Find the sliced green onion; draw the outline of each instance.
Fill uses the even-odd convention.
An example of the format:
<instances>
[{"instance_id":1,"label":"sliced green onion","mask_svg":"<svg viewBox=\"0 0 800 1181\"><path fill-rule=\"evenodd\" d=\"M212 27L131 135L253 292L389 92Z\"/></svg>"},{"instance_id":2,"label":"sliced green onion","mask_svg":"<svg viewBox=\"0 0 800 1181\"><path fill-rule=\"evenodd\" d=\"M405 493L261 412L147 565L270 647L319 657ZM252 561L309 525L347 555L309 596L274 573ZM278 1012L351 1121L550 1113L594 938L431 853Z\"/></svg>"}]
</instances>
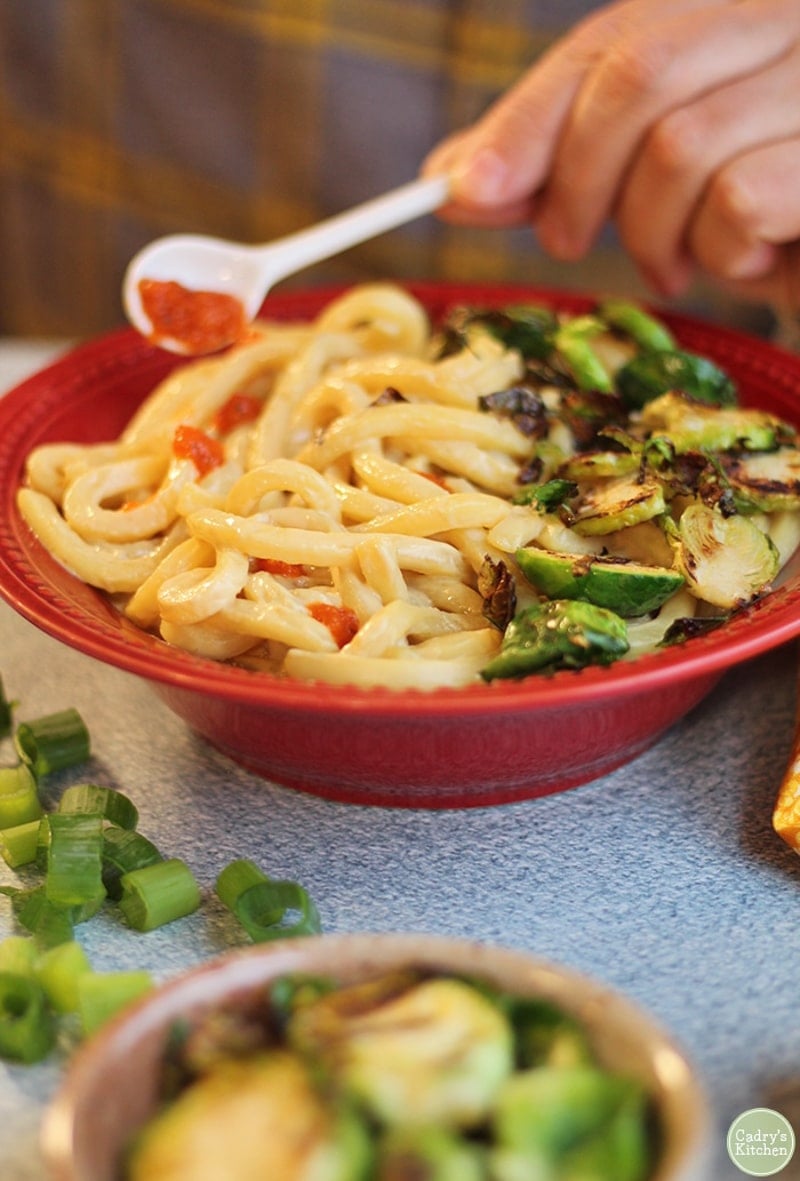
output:
<instances>
[{"instance_id":1,"label":"sliced green onion","mask_svg":"<svg viewBox=\"0 0 800 1181\"><path fill-rule=\"evenodd\" d=\"M117 900L121 897L122 889L120 882L123 875L163 860L162 855L154 844L141 834L137 832L109 825L104 832L102 855L102 880L110 899Z\"/></svg>"},{"instance_id":2,"label":"sliced green onion","mask_svg":"<svg viewBox=\"0 0 800 1181\"><path fill-rule=\"evenodd\" d=\"M27 936L11 935L0 942L0 973L10 973L20 976L34 978L34 964L37 954L37 949L34 940Z\"/></svg>"},{"instance_id":3,"label":"sliced green onion","mask_svg":"<svg viewBox=\"0 0 800 1181\"><path fill-rule=\"evenodd\" d=\"M72 909L55 905L47 899L44 886L40 886L32 889L21 889L13 887L0 887L0 893L5 893L11 897L13 913L18 924L33 935L39 948L51 947L63 942L72 940L74 917Z\"/></svg>"},{"instance_id":4,"label":"sliced green onion","mask_svg":"<svg viewBox=\"0 0 800 1181\"><path fill-rule=\"evenodd\" d=\"M78 1009L83 1033L88 1036L128 1005L153 988L153 979L149 972L141 971L103 973L91 972L78 977Z\"/></svg>"},{"instance_id":5,"label":"sliced green onion","mask_svg":"<svg viewBox=\"0 0 800 1181\"><path fill-rule=\"evenodd\" d=\"M37 855L40 820L35 819L28 822L0 830L0 854L10 868L15 869L23 865L30 864L36 860Z\"/></svg>"},{"instance_id":6,"label":"sliced green onion","mask_svg":"<svg viewBox=\"0 0 800 1181\"><path fill-rule=\"evenodd\" d=\"M44 813L38 794L36 779L31 769L24 762L14 767L0 767L0 829L7 829L37 819Z\"/></svg>"},{"instance_id":7,"label":"sliced green onion","mask_svg":"<svg viewBox=\"0 0 800 1181\"><path fill-rule=\"evenodd\" d=\"M215 891L221 902L230 910L235 912L236 906L242 896L253 887L269 882L268 876L254 863L247 859L239 859L232 862L221 871L216 880ZM281 922L285 912L285 906L277 902L270 912L266 909L262 912L261 921L265 927Z\"/></svg>"},{"instance_id":8,"label":"sliced green onion","mask_svg":"<svg viewBox=\"0 0 800 1181\"><path fill-rule=\"evenodd\" d=\"M14 737L15 745L21 759L29 765L37 779L51 772L78 764L86 760L90 753L90 737L82 718L76 709L70 708L18 725Z\"/></svg>"},{"instance_id":9,"label":"sliced green onion","mask_svg":"<svg viewBox=\"0 0 800 1181\"><path fill-rule=\"evenodd\" d=\"M58 805L58 812L79 813L93 813L102 815L106 821L123 829L135 829L138 822L138 810L128 797L115 789L90 783L82 783L70 786L63 793Z\"/></svg>"},{"instance_id":10,"label":"sliced green onion","mask_svg":"<svg viewBox=\"0 0 800 1181\"><path fill-rule=\"evenodd\" d=\"M8 737L12 729L12 704L6 697L2 679L0 676L0 739Z\"/></svg>"},{"instance_id":11,"label":"sliced green onion","mask_svg":"<svg viewBox=\"0 0 800 1181\"><path fill-rule=\"evenodd\" d=\"M80 813L54 813L46 817L50 835L45 883L46 896L50 902L62 906L80 906L101 900L106 896L101 874L102 867L103 819L101 815Z\"/></svg>"},{"instance_id":12,"label":"sliced green onion","mask_svg":"<svg viewBox=\"0 0 800 1181\"><path fill-rule=\"evenodd\" d=\"M43 952L36 961L34 970L36 978L44 990L49 1002L56 1011L62 1013L77 1012L79 1005L79 981L87 974L92 972L91 964L82 946L76 940L62 943Z\"/></svg>"},{"instance_id":13,"label":"sliced green onion","mask_svg":"<svg viewBox=\"0 0 800 1181\"><path fill-rule=\"evenodd\" d=\"M9 972L0 972L0 1056L17 1061L28 1063L38 1062L49 1053L55 1042L55 1029L52 1015L49 1011L44 991L35 980Z\"/></svg>"},{"instance_id":14,"label":"sliced green onion","mask_svg":"<svg viewBox=\"0 0 800 1181\"><path fill-rule=\"evenodd\" d=\"M319 933L321 926L319 914L307 891L298 882L271 879L250 861L244 859L233 862L225 868L217 878L216 891L219 898L233 913L254 942L263 942L302 935ZM287 920L287 914L298 914L296 921Z\"/></svg>"},{"instance_id":15,"label":"sliced green onion","mask_svg":"<svg viewBox=\"0 0 800 1181\"><path fill-rule=\"evenodd\" d=\"M168 859L124 874L120 880L122 893L119 902L120 909L129 925L138 931L149 931L196 911L201 903L200 889L189 867L180 859Z\"/></svg>"}]
</instances>

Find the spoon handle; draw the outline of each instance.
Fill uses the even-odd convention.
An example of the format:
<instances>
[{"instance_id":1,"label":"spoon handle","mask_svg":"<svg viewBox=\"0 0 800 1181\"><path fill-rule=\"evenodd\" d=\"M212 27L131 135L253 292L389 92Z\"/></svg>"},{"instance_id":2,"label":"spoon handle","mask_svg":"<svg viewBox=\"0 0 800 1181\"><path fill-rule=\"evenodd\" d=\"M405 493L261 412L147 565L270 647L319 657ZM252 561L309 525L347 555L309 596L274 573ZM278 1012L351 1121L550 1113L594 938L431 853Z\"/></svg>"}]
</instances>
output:
<instances>
[{"instance_id":1,"label":"spoon handle","mask_svg":"<svg viewBox=\"0 0 800 1181\"><path fill-rule=\"evenodd\" d=\"M445 202L450 187L447 176L439 175L416 180L306 229L286 236L258 249L262 263L272 271L271 283L375 236L437 209Z\"/></svg>"}]
</instances>

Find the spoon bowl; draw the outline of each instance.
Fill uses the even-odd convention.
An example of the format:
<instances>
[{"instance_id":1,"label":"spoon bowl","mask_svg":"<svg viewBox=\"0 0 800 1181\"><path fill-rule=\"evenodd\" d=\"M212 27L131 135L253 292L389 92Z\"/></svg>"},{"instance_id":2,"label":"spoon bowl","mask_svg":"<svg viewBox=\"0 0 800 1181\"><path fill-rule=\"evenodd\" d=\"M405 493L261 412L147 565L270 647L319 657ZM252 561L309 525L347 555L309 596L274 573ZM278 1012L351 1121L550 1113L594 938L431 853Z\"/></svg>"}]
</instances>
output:
<instances>
[{"instance_id":1,"label":"spoon bowl","mask_svg":"<svg viewBox=\"0 0 800 1181\"><path fill-rule=\"evenodd\" d=\"M449 181L444 175L419 179L318 224L265 245L255 246L202 235L187 234L169 235L151 242L130 261L123 282L123 305L130 322L141 334L169 351L189 356L218 350L232 343L255 317L267 293L276 282L307 267L440 207L448 197ZM143 297L143 284L170 285L172 308L169 320L155 316ZM236 308L236 315L218 319L208 332L184 332L185 324L197 314L212 318L221 307Z\"/></svg>"}]
</instances>

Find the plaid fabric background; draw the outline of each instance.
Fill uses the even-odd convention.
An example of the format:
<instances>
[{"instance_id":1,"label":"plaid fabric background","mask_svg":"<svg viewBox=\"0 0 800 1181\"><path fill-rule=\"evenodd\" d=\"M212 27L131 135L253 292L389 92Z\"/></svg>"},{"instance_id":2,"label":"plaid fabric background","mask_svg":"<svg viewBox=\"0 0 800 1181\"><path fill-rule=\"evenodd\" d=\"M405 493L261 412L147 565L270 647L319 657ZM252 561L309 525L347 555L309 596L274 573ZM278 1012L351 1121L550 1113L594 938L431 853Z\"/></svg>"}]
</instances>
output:
<instances>
[{"instance_id":1,"label":"plaid fabric background","mask_svg":"<svg viewBox=\"0 0 800 1181\"><path fill-rule=\"evenodd\" d=\"M586 0L4 0L0 6L0 333L83 336L122 323L119 288L126 261L149 239L168 232L198 230L249 241L266 241L360 202L413 178L424 155L448 130L467 124L573 21L596 5ZM293 280L293 285L374 277L528 281L546 285L639 293L640 285L609 237L584 265L561 267L538 254L529 231L481 232L448 227L430 217L369 243Z\"/></svg>"}]
</instances>

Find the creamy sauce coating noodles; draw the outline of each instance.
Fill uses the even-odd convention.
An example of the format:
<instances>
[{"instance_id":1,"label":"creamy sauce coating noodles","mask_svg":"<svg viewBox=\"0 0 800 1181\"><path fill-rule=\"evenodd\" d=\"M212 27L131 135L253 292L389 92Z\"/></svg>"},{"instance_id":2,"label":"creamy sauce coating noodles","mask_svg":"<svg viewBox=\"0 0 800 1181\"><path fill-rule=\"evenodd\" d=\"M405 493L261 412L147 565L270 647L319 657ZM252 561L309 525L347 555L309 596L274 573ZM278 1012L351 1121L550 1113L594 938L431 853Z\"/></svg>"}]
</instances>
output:
<instances>
[{"instance_id":1,"label":"creamy sauce coating noodles","mask_svg":"<svg viewBox=\"0 0 800 1181\"><path fill-rule=\"evenodd\" d=\"M18 505L44 545L80 579L115 596L127 617L170 642L197 654L308 679L403 688L469 684L498 649L501 634L484 619L476 576L485 555L503 556L488 536L513 510L508 498L529 445L513 425L478 410L476 398L511 384L521 373L520 356L487 337L480 348L431 363L429 318L417 300L391 285L357 287L325 308L312 323L259 323L245 341L224 355L190 363L168 376L144 403L115 444L43 446L31 455ZM229 412L237 398L242 412Z\"/></svg>"}]
</instances>

